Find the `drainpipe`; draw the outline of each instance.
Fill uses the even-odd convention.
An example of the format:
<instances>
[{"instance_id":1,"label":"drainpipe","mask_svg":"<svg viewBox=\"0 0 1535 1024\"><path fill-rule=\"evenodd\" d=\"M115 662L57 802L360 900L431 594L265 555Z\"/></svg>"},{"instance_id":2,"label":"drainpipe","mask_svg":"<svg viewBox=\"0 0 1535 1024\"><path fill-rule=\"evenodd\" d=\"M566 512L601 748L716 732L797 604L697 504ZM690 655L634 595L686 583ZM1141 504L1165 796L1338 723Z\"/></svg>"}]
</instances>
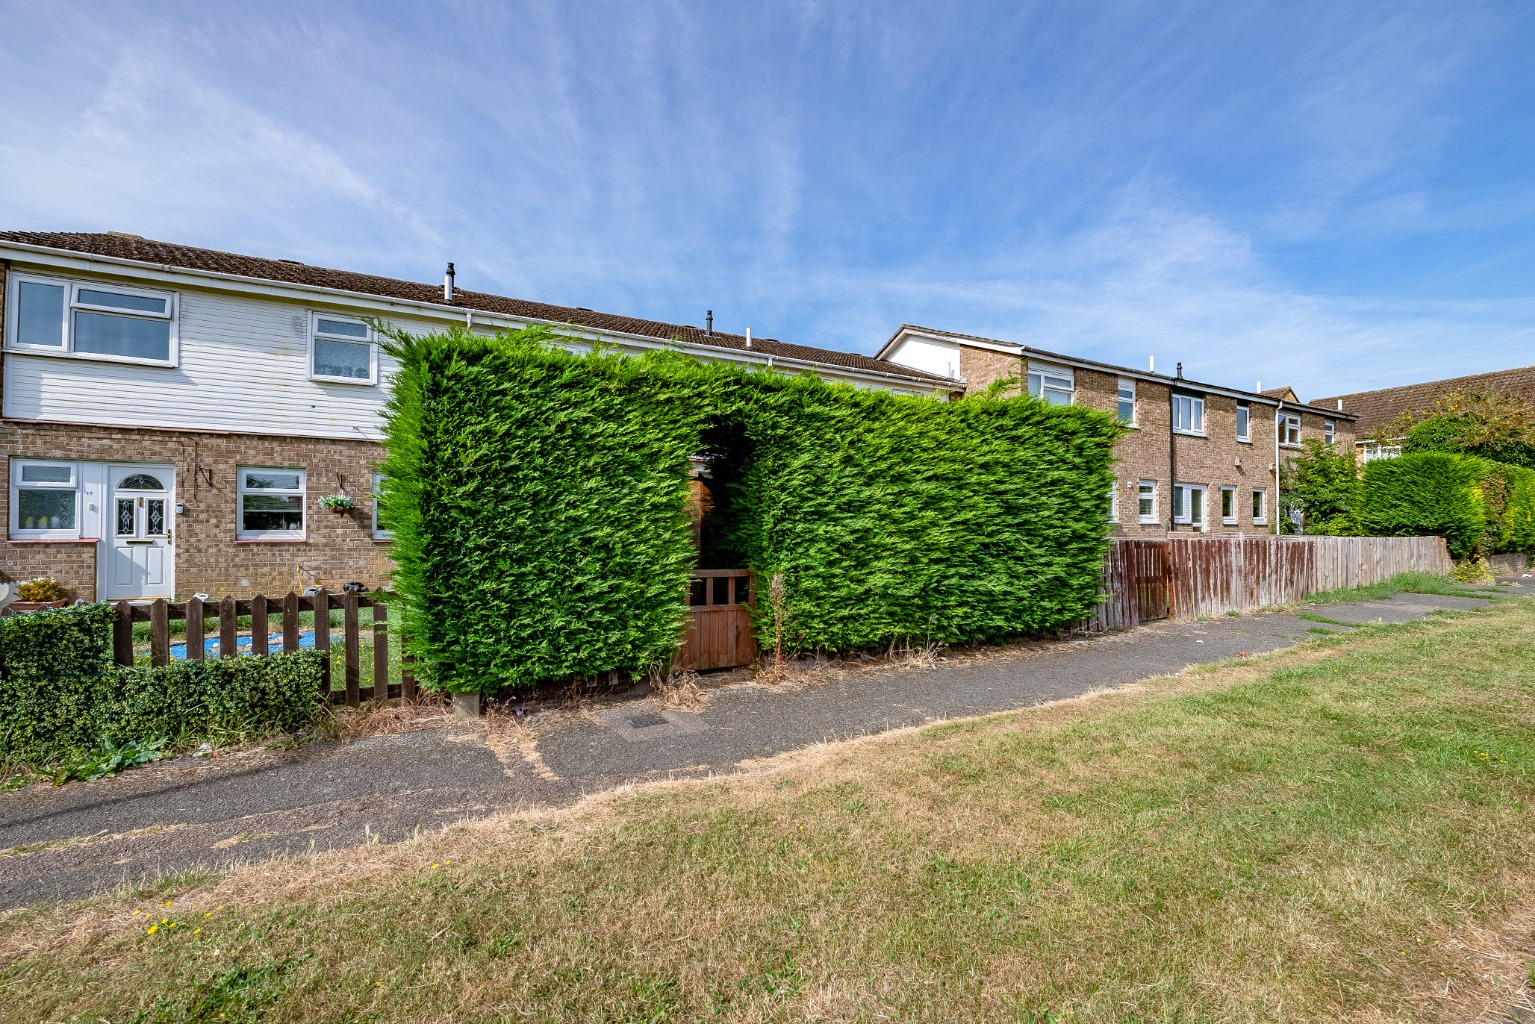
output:
<instances>
[{"instance_id":1,"label":"drainpipe","mask_svg":"<svg viewBox=\"0 0 1535 1024\"><path fill-rule=\"evenodd\" d=\"M1273 518L1274 535L1279 536L1281 532L1280 503L1281 472L1280 465L1280 425L1284 407L1283 400L1281 399L1275 413L1274 448L1275 460L1274 467L1275 485L1273 499L1270 513Z\"/></svg>"},{"instance_id":2,"label":"drainpipe","mask_svg":"<svg viewBox=\"0 0 1535 1024\"><path fill-rule=\"evenodd\" d=\"M1169 388L1169 444L1170 486L1166 502L1169 514L1169 533L1176 531L1175 500L1177 481L1177 473L1175 419L1176 414L1175 405L1175 393L1174 388L1170 383Z\"/></svg>"}]
</instances>

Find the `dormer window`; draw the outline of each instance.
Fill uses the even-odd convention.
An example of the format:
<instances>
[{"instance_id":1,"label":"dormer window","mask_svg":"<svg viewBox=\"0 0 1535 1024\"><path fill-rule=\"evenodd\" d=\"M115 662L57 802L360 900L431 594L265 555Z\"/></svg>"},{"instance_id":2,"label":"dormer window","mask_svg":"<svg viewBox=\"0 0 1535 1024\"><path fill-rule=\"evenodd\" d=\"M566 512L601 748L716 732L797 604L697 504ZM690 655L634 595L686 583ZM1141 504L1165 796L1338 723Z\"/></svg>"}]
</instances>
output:
<instances>
[{"instance_id":1,"label":"dormer window","mask_svg":"<svg viewBox=\"0 0 1535 1024\"><path fill-rule=\"evenodd\" d=\"M176 299L175 294L107 285L15 275L10 304L14 311L6 333L10 349L118 361L173 365L176 329Z\"/></svg>"},{"instance_id":2,"label":"dormer window","mask_svg":"<svg viewBox=\"0 0 1535 1024\"><path fill-rule=\"evenodd\" d=\"M1028 390L1030 395L1056 405L1072 405L1074 390L1074 372L1069 368L1030 363L1028 367Z\"/></svg>"},{"instance_id":3,"label":"dormer window","mask_svg":"<svg viewBox=\"0 0 1535 1024\"><path fill-rule=\"evenodd\" d=\"M377 364L376 346L372 330L366 322L354 318L330 314L315 313L312 318L311 341L311 379L354 384L372 384L376 382Z\"/></svg>"}]
</instances>

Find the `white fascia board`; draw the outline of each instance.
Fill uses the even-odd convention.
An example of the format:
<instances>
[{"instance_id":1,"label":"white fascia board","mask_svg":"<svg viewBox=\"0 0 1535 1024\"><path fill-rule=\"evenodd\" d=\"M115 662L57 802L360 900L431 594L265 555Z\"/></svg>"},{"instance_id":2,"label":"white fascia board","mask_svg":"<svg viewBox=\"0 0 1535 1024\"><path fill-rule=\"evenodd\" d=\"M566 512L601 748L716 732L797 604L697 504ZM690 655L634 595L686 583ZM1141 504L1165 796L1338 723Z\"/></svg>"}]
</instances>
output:
<instances>
[{"instance_id":1,"label":"white fascia board","mask_svg":"<svg viewBox=\"0 0 1535 1024\"><path fill-rule=\"evenodd\" d=\"M971 347L1017 355L1023 354L1024 346L1010 343L986 341L980 341L967 337L959 337L942 333L905 328L897 331L876 354L877 359L887 359L892 351L907 340L915 338L966 347Z\"/></svg>"},{"instance_id":2,"label":"white fascia board","mask_svg":"<svg viewBox=\"0 0 1535 1024\"><path fill-rule=\"evenodd\" d=\"M0 256L8 256L17 262L41 267L140 278L147 272L154 281L303 302L322 302L343 308L387 314L392 311L453 323L467 323L469 318L489 326L514 327L537 323L586 340L619 340L629 347L648 349L674 348L689 354L760 367L777 366L814 370L818 375L832 379L939 392L947 390L941 382L916 379L894 372L864 371L835 364L744 351L596 329L559 321L514 317L508 314L466 307L417 301L296 283L272 282L248 277L100 255L78 253L13 242L0 243Z\"/></svg>"}]
</instances>

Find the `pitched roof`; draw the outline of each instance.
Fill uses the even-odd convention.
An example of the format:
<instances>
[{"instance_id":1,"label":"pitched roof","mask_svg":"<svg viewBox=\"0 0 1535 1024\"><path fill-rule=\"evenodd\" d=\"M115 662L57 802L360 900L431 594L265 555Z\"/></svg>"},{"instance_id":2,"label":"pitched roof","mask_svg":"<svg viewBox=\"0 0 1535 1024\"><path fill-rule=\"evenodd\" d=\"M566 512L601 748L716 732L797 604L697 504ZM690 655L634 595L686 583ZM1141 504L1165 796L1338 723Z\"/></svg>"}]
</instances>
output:
<instances>
[{"instance_id":1,"label":"pitched roof","mask_svg":"<svg viewBox=\"0 0 1535 1024\"><path fill-rule=\"evenodd\" d=\"M695 326L674 324L456 289L453 303L444 303L442 286L312 266L291 260L254 257L158 241L118 232L95 233L0 231L0 242L11 242L177 268L210 272L496 313L520 319L572 325L600 331L654 338L723 349L747 351L745 336L717 332L709 333ZM753 337L750 350L763 355L819 363L852 370L904 378L917 385L954 384L947 378L874 359L870 356Z\"/></svg>"},{"instance_id":2,"label":"pitched roof","mask_svg":"<svg viewBox=\"0 0 1535 1024\"><path fill-rule=\"evenodd\" d=\"M1349 394L1316 400L1318 404L1335 404L1340 398L1345 409L1358 415L1358 434L1362 437L1389 423L1403 413L1427 411L1440 398L1455 392L1497 390L1509 397L1535 403L1535 366L1506 370Z\"/></svg>"},{"instance_id":3,"label":"pitched roof","mask_svg":"<svg viewBox=\"0 0 1535 1024\"><path fill-rule=\"evenodd\" d=\"M1048 351L1020 343L904 323L881 348L880 356L886 359L895 345L905 334L914 333L937 339L949 340L961 345L979 346L1012 352L1022 357L1037 356L1045 360L1055 360L1066 364L1119 374L1127 377L1166 384L1170 387L1227 394L1243 400L1256 397L1276 404L1279 400L1321 414L1330 414L1342 419L1355 419L1348 411L1336 412L1330 408L1321 408L1319 403L1302 403L1288 387L1257 392L1158 373L1151 370L1126 367L1091 359Z\"/></svg>"}]
</instances>

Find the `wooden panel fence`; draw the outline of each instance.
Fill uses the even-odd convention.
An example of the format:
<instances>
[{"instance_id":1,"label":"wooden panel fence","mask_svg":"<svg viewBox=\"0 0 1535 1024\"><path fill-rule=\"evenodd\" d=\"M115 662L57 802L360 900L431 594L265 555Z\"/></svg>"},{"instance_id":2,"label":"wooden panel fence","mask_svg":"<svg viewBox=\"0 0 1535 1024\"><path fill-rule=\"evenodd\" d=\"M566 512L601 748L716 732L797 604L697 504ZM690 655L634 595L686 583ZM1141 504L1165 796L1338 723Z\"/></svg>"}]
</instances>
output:
<instances>
[{"instance_id":1,"label":"wooden panel fence","mask_svg":"<svg viewBox=\"0 0 1535 1024\"><path fill-rule=\"evenodd\" d=\"M1176 536L1163 539L1115 539L1104 564L1103 602L1086 625L1096 631L1126 627L1165 616L1183 619L1251 611L1299 600L1322 591L1373 585L1405 572L1448 573L1454 566L1442 538L1276 537L1216 537Z\"/></svg>"},{"instance_id":2,"label":"wooden panel fence","mask_svg":"<svg viewBox=\"0 0 1535 1024\"><path fill-rule=\"evenodd\" d=\"M291 592L280 598L257 596L244 601L229 597L210 603L194 597L185 602L117 603L113 645L114 662L119 666L133 665L146 645L136 642L134 623L148 622L147 656L151 665L164 666L175 657L198 661L208 656L208 619L215 619L216 657L225 658L245 654L257 656L312 647L322 654L329 702L357 706L362 699L416 698L418 693L410 655L402 643L399 682L390 682L390 631L386 603L350 592L334 595L322 590L310 596ZM334 688L331 611L340 611L342 641L340 649L342 685ZM363 611L369 612L371 641L371 679L366 689L362 686ZM185 641L179 645L172 642L170 622L185 621ZM308 631L300 626L302 612L313 613Z\"/></svg>"}]
</instances>

